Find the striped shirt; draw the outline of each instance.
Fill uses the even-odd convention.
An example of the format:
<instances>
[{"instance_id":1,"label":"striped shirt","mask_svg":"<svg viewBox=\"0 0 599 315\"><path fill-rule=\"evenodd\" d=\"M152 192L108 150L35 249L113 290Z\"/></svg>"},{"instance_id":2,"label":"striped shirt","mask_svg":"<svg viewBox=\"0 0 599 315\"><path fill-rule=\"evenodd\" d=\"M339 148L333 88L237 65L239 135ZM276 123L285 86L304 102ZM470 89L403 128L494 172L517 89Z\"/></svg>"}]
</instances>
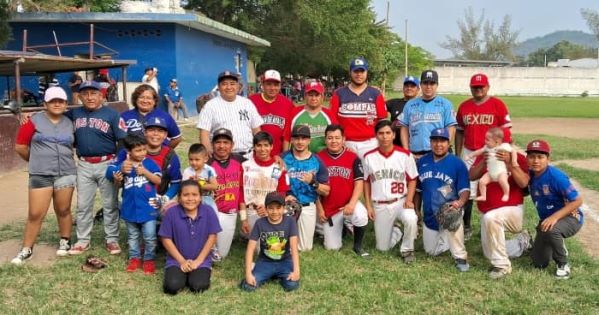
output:
<instances>
[{"instance_id":1,"label":"striped shirt","mask_svg":"<svg viewBox=\"0 0 599 315\"><path fill-rule=\"evenodd\" d=\"M236 152L247 152L252 148L253 128L259 128L263 123L263 119L258 113L253 103L248 99L238 95L233 102L228 102L219 96L207 102L199 118L197 128L208 131L211 135L216 130L220 128L228 128L232 133Z\"/></svg>"}]
</instances>

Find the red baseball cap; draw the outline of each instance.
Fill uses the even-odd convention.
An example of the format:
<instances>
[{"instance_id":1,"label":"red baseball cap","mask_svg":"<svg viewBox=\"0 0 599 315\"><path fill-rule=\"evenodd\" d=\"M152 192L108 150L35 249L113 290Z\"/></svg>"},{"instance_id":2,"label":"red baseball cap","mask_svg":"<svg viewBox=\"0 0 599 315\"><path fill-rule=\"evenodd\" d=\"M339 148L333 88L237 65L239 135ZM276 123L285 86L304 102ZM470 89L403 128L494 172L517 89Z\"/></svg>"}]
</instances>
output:
<instances>
[{"instance_id":1,"label":"red baseball cap","mask_svg":"<svg viewBox=\"0 0 599 315\"><path fill-rule=\"evenodd\" d=\"M540 140L534 140L527 144L526 151L527 153L534 152L540 152L549 155L551 150L549 145L546 141L542 140L538 139Z\"/></svg>"},{"instance_id":2,"label":"red baseball cap","mask_svg":"<svg viewBox=\"0 0 599 315\"><path fill-rule=\"evenodd\" d=\"M313 82L309 82L305 87L305 94L306 94L311 91L315 91L319 93L319 94L323 94L324 92L324 87L320 82L316 81L311 81Z\"/></svg>"},{"instance_id":3,"label":"red baseball cap","mask_svg":"<svg viewBox=\"0 0 599 315\"><path fill-rule=\"evenodd\" d=\"M470 87L484 87L489 85L488 77L484 74L483 73L479 73L472 76L470 82Z\"/></svg>"}]
</instances>

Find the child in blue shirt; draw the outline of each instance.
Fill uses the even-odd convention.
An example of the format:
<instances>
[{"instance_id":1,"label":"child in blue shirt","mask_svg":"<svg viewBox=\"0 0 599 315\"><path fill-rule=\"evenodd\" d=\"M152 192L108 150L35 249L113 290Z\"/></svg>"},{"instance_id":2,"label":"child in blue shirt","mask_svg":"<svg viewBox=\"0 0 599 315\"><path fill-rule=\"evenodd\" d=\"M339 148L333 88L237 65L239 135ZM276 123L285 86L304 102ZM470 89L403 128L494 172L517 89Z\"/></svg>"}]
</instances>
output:
<instances>
[{"instance_id":1,"label":"child in blue shirt","mask_svg":"<svg viewBox=\"0 0 599 315\"><path fill-rule=\"evenodd\" d=\"M113 181L117 184L122 184L122 195L121 218L126 222L128 234L129 256L129 261L126 271L133 272L142 267L139 239L142 233L144 243L143 270L145 274L154 274L155 268L156 228L157 224L158 210L150 204L150 200L157 198L155 186L161 182L161 173L159 167L151 160L146 158L147 150L147 140L139 135L129 135L122 141L127 151L127 160L108 166L106 172L106 178ZM122 163L128 160L134 165L131 173L121 173Z\"/></svg>"},{"instance_id":2,"label":"child in blue shirt","mask_svg":"<svg viewBox=\"0 0 599 315\"><path fill-rule=\"evenodd\" d=\"M531 257L536 268L546 268L552 258L557 263L556 278L561 279L568 279L571 271L568 262L568 252L565 246L564 239L575 235L580 229L583 223L583 214L580 208L583 202L580 195L570 181L567 175L557 168L549 165L550 148L548 143L542 140L533 140L527 146L527 159L530 176L528 188L540 219L536 229L537 233L532 249Z\"/></svg>"}]
</instances>

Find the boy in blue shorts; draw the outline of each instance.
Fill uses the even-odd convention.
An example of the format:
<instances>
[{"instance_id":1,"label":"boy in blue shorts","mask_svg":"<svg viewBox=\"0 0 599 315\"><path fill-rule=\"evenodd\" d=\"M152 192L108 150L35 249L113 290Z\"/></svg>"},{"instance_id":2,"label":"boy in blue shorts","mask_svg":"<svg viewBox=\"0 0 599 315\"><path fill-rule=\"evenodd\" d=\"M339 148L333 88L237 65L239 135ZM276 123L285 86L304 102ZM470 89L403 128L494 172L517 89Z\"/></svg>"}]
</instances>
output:
<instances>
[{"instance_id":1,"label":"boy in blue shorts","mask_svg":"<svg viewBox=\"0 0 599 315\"><path fill-rule=\"evenodd\" d=\"M583 214L580 208L583 202L581 197L565 173L553 166L549 165L550 148L548 143L542 140L533 140L526 147L528 167L530 175L529 188L530 195L537 210L540 220L536 228L537 234L532 249L531 255L534 266L543 269L548 266L552 258L558 264L555 276L559 279L569 279L571 270L568 261L568 252L565 246L564 239L575 235L580 229L584 221Z\"/></svg>"},{"instance_id":2,"label":"boy in blue shorts","mask_svg":"<svg viewBox=\"0 0 599 315\"><path fill-rule=\"evenodd\" d=\"M261 285L273 278L278 279L285 291L291 291L298 288L300 275L297 226L294 217L284 215L284 208L285 200L279 192L270 192L264 200L268 215L257 220L251 232L245 256L245 278L240 285L242 290L253 291ZM259 256L252 270L254 252L258 242L260 242L260 249Z\"/></svg>"},{"instance_id":3,"label":"boy in blue shorts","mask_svg":"<svg viewBox=\"0 0 599 315\"><path fill-rule=\"evenodd\" d=\"M155 274L155 251L157 239L156 232L158 210L150 204L150 200L156 197L156 186L161 180L161 173L159 167L151 160L146 158L147 150L147 140L139 135L129 135L122 140L127 153L127 159L117 164L112 164L107 167L106 174L107 179L123 185L122 196L121 218L126 222L128 234L129 256L129 263L126 269L127 272L133 272L142 267L139 239L142 233L144 244L143 270L145 274ZM130 173L121 173L121 164L128 160L134 165Z\"/></svg>"}]
</instances>

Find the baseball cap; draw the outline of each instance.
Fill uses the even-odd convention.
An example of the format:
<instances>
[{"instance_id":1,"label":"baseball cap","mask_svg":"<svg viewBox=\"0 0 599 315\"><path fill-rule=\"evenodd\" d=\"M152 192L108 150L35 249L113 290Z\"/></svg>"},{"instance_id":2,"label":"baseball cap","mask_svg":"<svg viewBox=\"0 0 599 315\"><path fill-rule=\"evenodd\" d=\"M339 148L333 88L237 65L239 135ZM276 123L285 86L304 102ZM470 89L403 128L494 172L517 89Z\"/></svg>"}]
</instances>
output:
<instances>
[{"instance_id":1,"label":"baseball cap","mask_svg":"<svg viewBox=\"0 0 599 315\"><path fill-rule=\"evenodd\" d=\"M232 79L238 82L239 82L239 78L237 74L237 73L231 71L225 70L218 75L218 80L217 78L218 83L225 79Z\"/></svg>"},{"instance_id":2,"label":"baseball cap","mask_svg":"<svg viewBox=\"0 0 599 315\"><path fill-rule=\"evenodd\" d=\"M82 82L79 87L79 91L81 91L85 89L94 89L99 91L101 90L101 86L99 82L87 80Z\"/></svg>"},{"instance_id":3,"label":"baseball cap","mask_svg":"<svg viewBox=\"0 0 599 315\"><path fill-rule=\"evenodd\" d=\"M263 82L270 81L275 81L280 83L281 81L281 76L279 72L271 69L272 70L269 70L265 71L264 75Z\"/></svg>"},{"instance_id":4,"label":"baseball cap","mask_svg":"<svg viewBox=\"0 0 599 315\"><path fill-rule=\"evenodd\" d=\"M320 82L316 81L311 81L313 82L309 82L305 87L305 94L306 94L311 91L315 91L319 93L319 94L323 94L324 92L324 88L322 84Z\"/></svg>"},{"instance_id":5,"label":"baseball cap","mask_svg":"<svg viewBox=\"0 0 599 315\"><path fill-rule=\"evenodd\" d=\"M153 117L145 122L145 128L154 127L159 127L165 130L168 130L166 122L163 118L159 117Z\"/></svg>"},{"instance_id":6,"label":"baseball cap","mask_svg":"<svg viewBox=\"0 0 599 315\"><path fill-rule=\"evenodd\" d=\"M284 205L285 203L284 197L278 192L276 191L272 191L274 192L271 192L266 195L265 202L264 204L267 206L273 203L277 203L281 205Z\"/></svg>"},{"instance_id":7,"label":"baseball cap","mask_svg":"<svg viewBox=\"0 0 599 315\"><path fill-rule=\"evenodd\" d=\"M353 59L350 63L350 71L354 71L360 69L367 71L369 66L367 61L366 59L362 57L360 57Z\"/></svg>"},{"instance_id":8,"label":"baseball cap","mask_svg":"<svg viewBox=\"0 0 599 315\"><path fill-rule=\"evenodd\" d=\"M489 85L488 77L485 74L481 73L477 73L471 77L470 83L470 87L484 87Z\"/></svg>"},{"instance_id":9,"label":"baseball cap","mask_svg":"<svg viewBox=\"0 0 599 315\"><path fill-rule=\"evenodd\" d=\"M212 141L214 141L221 137L225 137L232 141L233 141L233 137L232 132L228 129L224 128L220 128L216 130L213 133Z\"/></svg>"},{"instance_id":10,"label":"baseball cap","mask_svg":"<svg viewBox=\"0 0 599 315\"><path fill-rule=\"evenodd\" d=\"M108 74L109 70L108 72L108 69L104 68L99 70L99 74Z\"/></svg>"},{"instance_id":11,"label":"baseball cap","mask_svg":"<svg viewBox=\"0 0 599 315\"><path fill-rule=\"evenodd\" d=\"M405 85L407 83L411 83L417 86L421 85L420 84L420 82L416 77L412 76L406 76L404 79L403 84Z\"/></svg>"},{"instance_id":12,"label":"baseball cap","mask_svg":"<svg viewBox=\"0 0 599 315\"><path fill-rule=\"evenodd\" d=\"M170 82L177 83L178 82L176 78L172 78L170 81Z\"/></svg>"},{"instance_id":13,"label":"baseball cap","mask_svg":"<svg viewBox=\"0 0 599 315\"><path fill-rule=\"evenodd\" d=\"M437 138L443 138L447 140L451 139L450 138L448 129L444 128L439 128L432 130L432 131L430 135L430 139Z\"/></svg>"},{"instance_id":14,"label":"baseball cap","mask_svg":"<svg viewBox=\"0 0 599 315\"><path fill-rule=\"evenodd\" d=\"M310 138L311 136L311 134L309 126L305 125L295 125L292 131L292 137L303 137Z\"/></svg>"},{"instance_id":15,"label":"baseball cap","mask_svg":"<svg viewBox=\"0 0 599 315\"><path fill-rule=\"evenodd\" d=\"M546 141L538 139L539 140L534 140L527 144L526 151L528 153L533 152L537 152L544 153L548 155L549 155L551 151L549 145Z\"/></svg>"},{"instance_id":16,"label":"baseball cap","mask_svg":"<svg viewBox=\"0 0 599 315\"><path fill-rule=\"evenodd\" d=\"M426 70L422 72L420 80L421 83L429 82L432 83L438 83L438 74L436 71L432 70Z\"/></svg>"},{"instance_id":17,"label":"baseball cap","mask_svg":"<svg viewBox=\"0 0 599 315\"><path fill-rule=\"evenodd\" d=\"M61 87L51 87L47 89L46 90L44 94L44 102L48 102L54 99L60 99L66 101L68 100L66 93Z\"/></svg>"}]
</instances>

